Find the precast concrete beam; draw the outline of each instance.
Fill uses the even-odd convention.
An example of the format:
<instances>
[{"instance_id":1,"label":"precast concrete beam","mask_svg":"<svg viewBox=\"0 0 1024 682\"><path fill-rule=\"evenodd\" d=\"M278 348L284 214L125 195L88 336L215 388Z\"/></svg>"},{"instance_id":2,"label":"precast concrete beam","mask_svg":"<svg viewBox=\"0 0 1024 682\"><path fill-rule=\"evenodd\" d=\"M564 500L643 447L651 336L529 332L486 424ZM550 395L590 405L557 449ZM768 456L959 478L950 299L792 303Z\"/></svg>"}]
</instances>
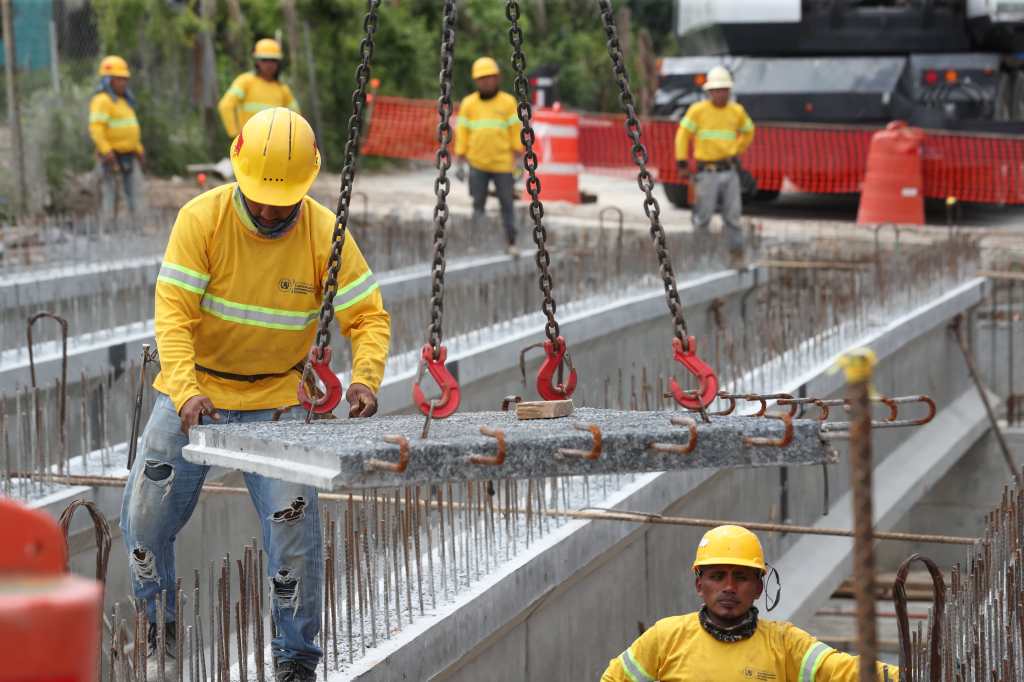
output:
<instances>
[{"instance_id":1,"label":"precast concrete beam","mask_svg":"<svg viewBox=\"0 0 1024 682\"><path fill-rule=\"evenodd\" d=\"M0 316L10 309L32 307L45 311L54 301L106 294L143 283L149 286L154 285L161 261L160 256L153 256L102 262L81 263L62 267L26 271L0 277Z\"/></svg>"},{"instance_id":2,"label":"precast concrete beam","mask_svg":"<svg viewBox=\"0 0 1024 682\"><path fill-rule=\"evenodd\" d=\"M377 488L459 480L481 480L677 470L835 463L837 455L821 437L819 421L740 417L716 417L711 423L681 422L679 412L632 412L579 407L571 418L520 420L511 411L456 414L431 424L429 439L418 438L424 419L419 416L393 416L380 418L318 421L307 424L291 421L202 426L190 431L190 443L183 452L187 461L227 467L231 461L241 471L331 489Z\"/></svg>"}]
</instances>

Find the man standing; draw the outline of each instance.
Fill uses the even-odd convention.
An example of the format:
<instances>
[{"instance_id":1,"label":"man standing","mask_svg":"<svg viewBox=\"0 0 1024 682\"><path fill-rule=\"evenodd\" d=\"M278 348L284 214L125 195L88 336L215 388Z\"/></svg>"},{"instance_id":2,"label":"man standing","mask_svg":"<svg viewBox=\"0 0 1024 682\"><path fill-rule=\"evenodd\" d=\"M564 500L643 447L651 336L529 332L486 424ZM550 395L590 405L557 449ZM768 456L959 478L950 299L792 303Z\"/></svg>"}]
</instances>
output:
<instances>
[{"instance_id":1,"label":"man standing","mask_svg":"<svg viewBox=\"0 0 1024 682\"><path fill-rule=\"evenodd\" d=\"M89 112L89 133L94 143L101 170L101 216L105 221L113 218L116 193L116 177L120 175L128 208L133 218L137 215L141 198L141 166L144 156L140 127L136 116L134 97L127 86L131 75L127 62L119 56L111 55L102 59L98 71L100 84L90 102Z\"/></svg>"},{"instance_id":2,"label":"man standing","mask_svg":"<svg viewBox=\"0 0 1024 682\"><path fill-rule=\"evenodd\" d=\"M517 156L524 149L520 138L521 124L518 118L516 98L500 89L500 70L496 61L489 57L480 57L473 63L471 74L478 90L462 99L458 113L455 143L457 162L456 176L463 180L465 162L469 164L469 188L473 203L473 226L483 223L490 182L494 183L501 210L501 217L507 241L507 252L517 256L514 202L514 170Z\"/></svg>"},{"instance_id":3,"label":"man standing","mask_svg":"<svg viewBox=\"0 0 1024 682\"><path fill-rule=\"evenodd\" d=\"M618 657L612 660L600 682L679 682L705 680L720 682L747 682L752 679L776 682L856 682L859 678L859 658L835 650L787 622L760 620L754 602L763 592L766 564L758 537L741 526L723 525L708 531L699 543L693 565L696 590L705 604L699 612L662 619L644 633ZM885 664L877 664L877 678L885 682L898 680L898 670Z\"/></svg>"},{"instance_id":4,"label":"man standing","mask_svg":"<svg viewBox=\"0 0 1024 682\"><path fill-rule=\"evenodd\" d=\"M754 125L742 105L730 100L733 84L730 73L723 66L716 66L709 71L703 87L709 98L691 105L680 122L675 139L675 154L680 174L685 180L689 175L688 163L690 139L695 137L694 156L698 165L695 179L695 204L692 211L692 221L696 233L708 235L711 218L719 207L725 224L731 267L741 269L745 267L744 240L741 223L742 205L739 173L737 169L737 157L748 148L754 138Z\"/></svg>"},{"instance_id":5,"label":"man standing","mask_svg":"<svg viewBox=\"0 0 1024 682\"><path fill-rule=\"evenodd\" d=\"M209 467L186 462L181 453L189 430L205 417L218 423L269 421L277 407L292 406L281 418L298 419L306 414L295 402L302 364L312 344L332 247L335 214L306 195L322 164L311 127L301 116L284 107L264 110L250 119L231 146L230 157L238 181L201 194L179 210L156 284L155 333L162 368L153 385L160 394L141 439L141 454L134 462L125 491L120 522L128 551L134 595L147 605L150 653L156 649L156 598L166 590L167 652L174 652L175 582L174 539L193 512ZM322 650L314 643L320 628L323 566L317 492L313 487L245 473L245 481L261 521L277 634L272 643L280 682L313 681ZM378 285L351 233L344 242L334 306L341 332L351 340L353 362L347 397L350 418L374 415L390 337L390 323Z\"/></svg>"},{"instance_id":6,"label":"man standing","mask_svg":"<svg viewBox=\"0 0 1024 682\"><path fill-rule=\"evenodd\" d=\"M249 119L262 110L275 107L286 107L298 113L300 109L289 87L279 80L283 53L281 46L276 40L265 38L256 42L252 56L255 63L254 71L238 75L218 103L218 109L225 129L229 137L234 138Z\"/></svg>"}]
</instances>

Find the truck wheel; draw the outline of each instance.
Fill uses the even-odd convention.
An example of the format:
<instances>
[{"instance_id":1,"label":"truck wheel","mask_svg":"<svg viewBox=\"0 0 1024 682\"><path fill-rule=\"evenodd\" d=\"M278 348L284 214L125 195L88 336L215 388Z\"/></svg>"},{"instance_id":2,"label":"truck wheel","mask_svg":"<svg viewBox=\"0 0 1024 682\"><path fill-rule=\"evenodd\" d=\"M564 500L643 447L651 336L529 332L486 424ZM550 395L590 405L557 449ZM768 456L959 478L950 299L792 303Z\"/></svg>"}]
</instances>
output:
<instances>
[{"instance_id":1,"label":"truck wheel","mask_svg":"<svg viewBox=\"0 0 1024 682\"><path fill-rule=\"evenodd\" d=\"M667 197L672 204L679 208L688 208L688 192L687 185L671 183L663 183L664 190Z\"/></svg>"}]
</instances>

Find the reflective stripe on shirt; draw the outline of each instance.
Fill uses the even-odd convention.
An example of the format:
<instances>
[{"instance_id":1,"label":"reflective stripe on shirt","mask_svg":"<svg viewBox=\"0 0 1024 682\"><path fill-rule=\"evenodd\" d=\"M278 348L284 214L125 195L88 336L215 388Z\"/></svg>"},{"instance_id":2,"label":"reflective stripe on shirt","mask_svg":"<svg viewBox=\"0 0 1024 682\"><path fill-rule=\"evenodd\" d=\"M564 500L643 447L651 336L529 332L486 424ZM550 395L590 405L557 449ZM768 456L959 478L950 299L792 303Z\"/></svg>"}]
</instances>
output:
<instances>
[{"instance_id":1,"label":"reflective stripe on shirt","mask_svg":"<svg viewBox=\"0 0 1024 682\"><path fill-rule=\"evenodd\" d=\"M802 660L799 673L798 682L814 682L818 670L825 657L834 650L824 643L818 642L808 650Z\"/></svg>"},{"instance_id":2,"label":"reflective stripe on shirt","mask_svg":"<svg viewBox=\"0 0 1024 682\"><path fill-rule=\"evenodd\" d=\"M692 133L697 131L698 126L695 122L687 118L683 118L680 122L680 126L684 128Z\"/></svg>"},{"instance_id":3,"label":"reflective stripe on shirt","mask_svg":"<svg viewBox=\"0 0 1024 682\"><path fill-rule=\"evenodd\" d=\"M108 122L110 118L109 114L102 112L91 112L89 119L90 123L103 123Z\"/></svg>"},{"instance_id":4,"label":"reflective stripe on shirt","mask_svg":"<svg viewBox=\"0 0 1024 682\"><path fill-rule=\"evenodd\" d=\"M633 657L629 649L620 654L620 661L624 670L632 682L656 682L656 679L647 673L639 663Z\"/></svg>"},{"instance_id":5,"label":"reflective stripe on shirt","mask_svg":"<svg viewBox=\"0 0 1024 682\"><path fill-rule=\"evenodd\" d=\"M732 130L722 130L702 129L697 132L696 135L698 139L714 139L735 140L737 137L737 132Z\"/></svg>"},{"instance_id":6,"label":"reflective stripe on shirt","mask_svg":"<svg viewBox=\"0 0 1024 682\"><path fill-rule=\"evenodd\" d=\"M337 293L334 302L334 311L339 312L359 302L369 295L375 290L379 289L379 285L371 271L368 271L353 282L340 289Z\"/></svg>"},{"instance_id":7,"label":"reflective stripe on shirt","mask_svg":"<svg viewBox=\"0 0 1024 682\"><path fill-rule=\"evenodd\" d=\"M157 280L170 284L200 295L204 294L211 276L175 264L163 262Z\"/></svg>"},{"instance_id":8,"label":"reflective stripe on shirt","mask_svg":"<svg viewBox=\"0 0 1024 682\"><path fill-rule=\"evenodd\" d=\"M214 316L227 321L259 327L289 331L301 331L317 318L317 310L307 311L292 311L244 304L227 300L210 294L204 294L199 306L205 311Z\"/></svg>"},{"instance_id":9,"label":"reflective stripe on shirt","mask_svg":"<svg viewBox=\"0 0 1024 682\"><path fill-rule=\"evenodd\" d=\"M506 129L518 122L518 116L513 116L506 120L496 119L478 119L472 120L461 116L457 118L457 124L469 128L470 130L481 129Z\"/></svg>"},{"instance_id":10,"label":"reflective stripe on shirt","mask_svg":"<svg viewBox=\"0 0 1024 682\"><path fill-rule=\"evenodd\" d=\"M118 128L138 126L138 120L134 117L130 117L126 118L109 118L108 125L111 128Z\"/></svg>"},{"instance_id":11,"label":"reflective stripe on shirt","mask_svg":"<svg viewBox=\"0 0 1024 682\"><path fill-rule=\"evenodd\" d=\"M244 100L246 96L245 91L240 88L233 86L228 89L228 93L234 95L239 99Z\"/></svg>"}]
</instances>

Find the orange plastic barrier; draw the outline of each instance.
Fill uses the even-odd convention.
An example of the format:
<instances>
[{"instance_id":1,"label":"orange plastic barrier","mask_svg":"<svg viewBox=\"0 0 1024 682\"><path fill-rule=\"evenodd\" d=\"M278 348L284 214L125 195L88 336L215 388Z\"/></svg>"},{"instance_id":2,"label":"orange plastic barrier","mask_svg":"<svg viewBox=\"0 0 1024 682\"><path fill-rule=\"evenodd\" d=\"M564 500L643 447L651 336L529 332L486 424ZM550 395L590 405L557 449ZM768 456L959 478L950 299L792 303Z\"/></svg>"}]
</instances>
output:
<instances>
[{"instance_id":1,"label":"orange plastic barrier","mask_svg":"<svg viewBox=\"0 0 1024 682\"><path fill-rule=\"evenodd\" d=\"M873 135L868 155L866 172L860 198L857 220L857 224L893 223L911 225L924 225L924 205L921 151L924 134L920 129L909 127L903 121L896 121Z\"/></svg>"},{"instance_id":2,"label":"orange plastic barrier","mask_svg":"<svg viewBox=\"0 0 1024 682\"><path fill-rule=\"evenodd\" d=\"M756 178L759 189L780 190L784 181L800 190L817 193L858 193L864 181L871 138L878 128L808 124L770 124L758 122L754 142L742 157L742 165ZM1015 136L927 131L921 147L923 196L942 199L952 195L960 200L997 204L1024 204L1024 137ZM364 154L433 161L436 148L436 101L385 97L375 98L363 150ZM625 176L636 175L622 114L579 114L578 152L580 165L589 172L607 172ZM643 119L642 139L649 152L649 169L663 182L679 182L674 159L674 135L679 122L662 119Z\"/></svg>"},{"instance_id":3,"label":"orange plastic barrier","mask_svg":"<svg viewBox=\"0 0 1024 682\"><path fill-rule=\"evenodd\" d=\"M535 134L534 149L538 159L537 176L541 185L540 197L541 201L565 201L580 204L579 183L580 164L579 159L579 114L564 112L557 108L550 109L536 108L533 113L531 124ZM529 202L530 196L524 190L523 199Z\"/></svg>"},{"instance_id":4,"label":"orange plastic barrier","mask_svg":"<svg viewBox=\"0 0 1024 682\"><path fill-rule=\"evenodd\" d=\"M96 581L65 574L66 550L64 539L56 523L48 516L6 499L0 500L0 594L0 682L96 682L98 673L100 638L99 623L102 593L100 584Z\"/></svg>"}]
</instances>

